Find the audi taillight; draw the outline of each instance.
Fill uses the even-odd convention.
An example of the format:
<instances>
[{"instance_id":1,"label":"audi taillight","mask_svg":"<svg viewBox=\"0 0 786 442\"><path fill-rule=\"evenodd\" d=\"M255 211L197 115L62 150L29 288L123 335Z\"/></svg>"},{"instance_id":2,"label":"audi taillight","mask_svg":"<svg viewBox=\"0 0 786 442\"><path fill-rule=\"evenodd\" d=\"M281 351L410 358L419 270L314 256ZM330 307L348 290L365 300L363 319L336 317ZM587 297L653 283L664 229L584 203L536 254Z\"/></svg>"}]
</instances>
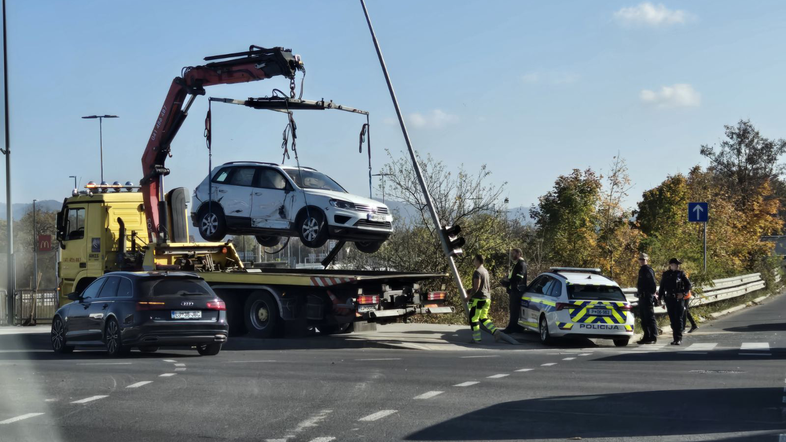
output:
<instances>
[{"instance_id":1,"label":"audi taillight","mask_svg":"<svg viewBox=\"0 0 786 442\"><path fill-rule=\"evenodd\" d=\"M357 303L363 305L374 304L378 304L379 302L379 295L362 295L357 297Z\"/></svg>"},{"instance_id":2,"label":"audi taillight","mask_svg":"<svg viewBox=\"0 0 786 442\"><path fill-rule=\"evenodd\" d=\"M137 303L136 310L139 311L149 310L162 309L166 302L159 301L140 301Z\"/></svg>"},{"instance_id":3,"label":"audi taillight","mask_svg":"<svg viewBox=\"0 0 786 442\"><path fill-rule=\"evenodd\" d=\"M428 292L427 296L427 300L429 301L444 300L446 299L446 292L440 291L436 291L438 292Z\"/></svg>"},{"instance_id":4,"label":"audi taillight","mask_svg":"<svg viewBox=\"0 0 786 442\"><path fill-rule=\"evenodd\" d=\"M207 302L207 309L212 310L226 310L226 305L224 301L220 300L215 300L217 301L211 301Z\"/></svg>"},{"instance_id":5,"label":"audi taillight","mask_svg":"<svg viewBox=\"0 0 786 442\"><path fill-rule=\"evenodd\" d=\"M559 311L566 309L574 309L581 308L581 306L569 303L562 303L558 302L557 304L556 302L556 310Z\"/></svg>"}]
</instances>

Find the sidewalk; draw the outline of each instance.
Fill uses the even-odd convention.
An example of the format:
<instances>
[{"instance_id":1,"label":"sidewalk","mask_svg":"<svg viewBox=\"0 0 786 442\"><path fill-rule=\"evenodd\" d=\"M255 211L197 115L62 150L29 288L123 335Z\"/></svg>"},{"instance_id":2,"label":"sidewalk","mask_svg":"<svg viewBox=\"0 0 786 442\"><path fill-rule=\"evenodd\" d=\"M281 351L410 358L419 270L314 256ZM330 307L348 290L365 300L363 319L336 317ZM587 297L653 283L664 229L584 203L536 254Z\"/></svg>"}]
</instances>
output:
<instances>
[{"instance_id":1,"label":"sidewalk","mask_svg":"<svg viewBox=\"0 0 786 442\"><path fill-rule=\"evenodd\" d=\"M46 333L50 333L51 329L51 325L47 324L31 326L0 326L0 335L12 335L25 334Z\"/></svg>"}]
</instances>

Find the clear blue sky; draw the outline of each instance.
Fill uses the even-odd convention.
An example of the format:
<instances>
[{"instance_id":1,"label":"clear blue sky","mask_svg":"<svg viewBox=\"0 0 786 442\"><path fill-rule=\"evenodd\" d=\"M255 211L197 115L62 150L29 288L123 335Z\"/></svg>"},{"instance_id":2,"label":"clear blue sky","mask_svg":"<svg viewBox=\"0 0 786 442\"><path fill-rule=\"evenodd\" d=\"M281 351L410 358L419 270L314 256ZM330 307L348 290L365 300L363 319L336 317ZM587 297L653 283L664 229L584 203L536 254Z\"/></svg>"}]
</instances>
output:
<instances>
[{"instance_id":1,"label":"clear blue sky","mask_svg":"<svg viewBox=\"0 0 786 442\"><path fill-rule=\"evenodd\" d=\"M701 161L699 145L720 141L724 125L749 117L766 137L785 137L786 3L777 1L737 2L708 1L653 3L630 1L589 2L461 1L368 1L369 8L417 149L457 167L462 163L471 170L486 162L497 182L507 181L511 206L528 206L552 187L555 178L575 168L605 169L618 151L627 159L635 186L629 203L670 174L684 172ZM199 64L204 56L243 50L250 44L291 47L304 58L308 71L305 98L325 98L371 111L375 171L387 160L384 149L399 153L405 148L367 30L358 1L81 1L77 2L8 0L9 53L14 202L65 198L72 187L68 175L79 175L82 184L99 178L97 122L79 119L84 115L110 113L122 118L104 122L106 180L139 181L142 175L140 158L170 83L183 66ZM355 115L328 112L299 115L301 161L333 176L354 193L367 194L366 156L357 153L358 132L363 120ZM214 164L232 160L280 161L283 115L218 104L214 108ZM207 173L207 153L202 135L207 100L200 96L175 142L166 187L194 187ZM239 98L268 95L272 88L287 88L284 78L242 85L211 88L207 95Z\"/></svg>"}]
</instances>

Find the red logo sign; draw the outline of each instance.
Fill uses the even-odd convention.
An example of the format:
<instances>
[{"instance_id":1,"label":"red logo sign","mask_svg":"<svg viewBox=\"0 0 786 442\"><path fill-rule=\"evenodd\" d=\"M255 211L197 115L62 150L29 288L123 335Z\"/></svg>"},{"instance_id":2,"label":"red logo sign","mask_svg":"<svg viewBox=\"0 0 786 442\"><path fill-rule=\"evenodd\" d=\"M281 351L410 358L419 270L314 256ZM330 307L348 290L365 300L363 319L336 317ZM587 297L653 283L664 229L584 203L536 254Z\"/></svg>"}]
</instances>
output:
<instances>
[{"instance_id":1,"label":"red logo sign","mask_svg":"<svg viewBox=\"0 0 786 442\"><path fill-rule=\"evenodd\" d=\"M52 250L52 239L51 235L39 235L38 240L38 250L47 252Z\"/></svg>"}]
</instances>

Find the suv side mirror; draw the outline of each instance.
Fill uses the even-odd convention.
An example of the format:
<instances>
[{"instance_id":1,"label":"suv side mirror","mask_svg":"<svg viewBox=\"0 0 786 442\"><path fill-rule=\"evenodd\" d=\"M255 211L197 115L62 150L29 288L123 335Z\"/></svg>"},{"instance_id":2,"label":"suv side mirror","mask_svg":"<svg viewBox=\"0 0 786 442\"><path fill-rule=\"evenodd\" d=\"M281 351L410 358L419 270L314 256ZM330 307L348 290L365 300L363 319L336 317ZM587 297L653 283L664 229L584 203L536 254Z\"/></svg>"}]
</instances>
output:
<instances>
[{"instance_id":1,"label":"suv side mirror","mask_svg":"<svg viewBox=\"0 0 786 442\"><path fill-rule=\"evenodd\" d=\"M81 294L76 292L72 292L67 295L67 298L72 301L78 301L80 298L81 300Z\"/></svg>"}]
</instances>

